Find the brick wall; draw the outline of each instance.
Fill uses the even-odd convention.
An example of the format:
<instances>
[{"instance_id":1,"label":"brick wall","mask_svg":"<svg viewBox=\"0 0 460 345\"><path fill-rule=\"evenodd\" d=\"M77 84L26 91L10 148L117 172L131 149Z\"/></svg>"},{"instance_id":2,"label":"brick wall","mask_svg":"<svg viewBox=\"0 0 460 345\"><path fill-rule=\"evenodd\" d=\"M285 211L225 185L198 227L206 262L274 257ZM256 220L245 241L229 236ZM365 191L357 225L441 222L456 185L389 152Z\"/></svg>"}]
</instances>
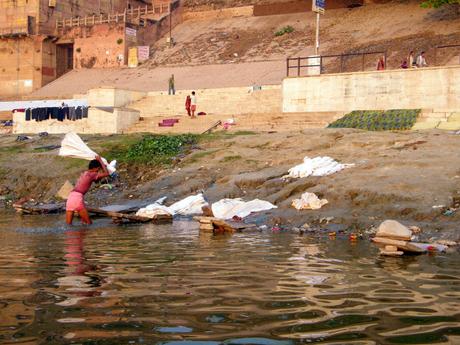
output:
<instances>
[{"instance_id":1,"label":"brick wall","mask_svg":"<svg viewBox=\"0 0 460 345\"><path fill-rule=\"evenodd\" d=\"M73 37L74 43L74 68L90 68L113 67L122 65L123 61L118 61L118 56L124 56L126 40L125 33L125 28L124 24L102 24L90 27L78 27L74 28L67 33L65 37Z\"/></svg>"},{"instance_id":2,"label":"brick wall","mask_svg":"<svg viewBox=\"0 0 460 345\"><path fill-rule=\"evenodd\" d=\"M41 83L41 42L31 38L25 37L16 39L4 39L0 40L0 99L28 93L37 88Z\"/></svg>"}]
</instances>

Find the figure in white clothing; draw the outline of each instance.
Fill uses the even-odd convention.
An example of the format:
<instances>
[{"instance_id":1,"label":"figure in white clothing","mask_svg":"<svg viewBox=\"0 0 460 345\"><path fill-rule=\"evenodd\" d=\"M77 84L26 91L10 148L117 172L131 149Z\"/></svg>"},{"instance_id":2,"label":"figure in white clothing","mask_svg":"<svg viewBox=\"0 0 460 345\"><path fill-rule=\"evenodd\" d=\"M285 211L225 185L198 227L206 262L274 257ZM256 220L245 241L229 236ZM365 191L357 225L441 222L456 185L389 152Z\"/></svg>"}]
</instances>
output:
<instances>
[{"instance_id":1,"label":"figure in white clothing","mask_svg":"<svg viewBox=\"0 0 460 345\"><path fill-rule=\"evenodd\" d=\"M423 50L417 58L416 65L420 68L428 66L425 57L425 53Z\"/></svg>"},{"instance_id":2,"label":"figure in white clothing","mask_svg":"<svg viewBox=\"0 0 460 345\"><path fill-rule=\"evenodd\" d=\"M195 112L197 108L197 100L196 96L195 91L192 91L191 96L191 108L190 106L191 113L191 117L194 118L195 118Z\"/></svg>"}]
</instances>

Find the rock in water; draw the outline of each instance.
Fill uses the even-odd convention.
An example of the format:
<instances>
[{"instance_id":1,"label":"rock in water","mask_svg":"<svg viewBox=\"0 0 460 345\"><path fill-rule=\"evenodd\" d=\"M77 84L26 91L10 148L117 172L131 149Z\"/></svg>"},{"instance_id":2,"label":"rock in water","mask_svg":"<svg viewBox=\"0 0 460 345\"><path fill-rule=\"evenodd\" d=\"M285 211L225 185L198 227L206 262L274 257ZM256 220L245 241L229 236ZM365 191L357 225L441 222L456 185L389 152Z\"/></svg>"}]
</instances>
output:
<instances>
[{"instance_id":1,"label":"rock in water","mask_svg":"<svg viewBox=\"0 0 460 345\"><path fill-rule=\"evenodd\" d=\"M396 221L392 220L387 220L381 223L377 231L376 236L377 237L391 238L392 239L408 241L410 240L412 235L412 231L405 226Z\"/></svg>"}]
</instances>

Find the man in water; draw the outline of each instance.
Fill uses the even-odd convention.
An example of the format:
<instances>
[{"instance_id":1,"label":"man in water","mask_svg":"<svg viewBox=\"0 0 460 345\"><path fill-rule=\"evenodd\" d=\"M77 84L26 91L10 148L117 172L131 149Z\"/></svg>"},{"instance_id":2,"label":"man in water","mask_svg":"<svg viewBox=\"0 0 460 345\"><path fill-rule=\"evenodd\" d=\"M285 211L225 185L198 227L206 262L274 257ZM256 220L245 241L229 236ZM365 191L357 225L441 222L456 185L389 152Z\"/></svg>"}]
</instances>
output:
<instances>
[{"instance_id":1,"label":"man in water","mask_svg":"<svg viewBox=\"0 0 460 345\"><path fill-rule=\"evenodd\" d=\"M71 192L68 197L66 205L66 223L71 225L73 221L74 212L78 212L81 219L84 224L93 224L90 218L84 202L84 196L90 188L92 183L109 176L110 175L105 165L102 161L100 156L96 156L96 159L89 162L88 170L83 172L77 182L75 188Z\"/></svg>"}]
</instances>

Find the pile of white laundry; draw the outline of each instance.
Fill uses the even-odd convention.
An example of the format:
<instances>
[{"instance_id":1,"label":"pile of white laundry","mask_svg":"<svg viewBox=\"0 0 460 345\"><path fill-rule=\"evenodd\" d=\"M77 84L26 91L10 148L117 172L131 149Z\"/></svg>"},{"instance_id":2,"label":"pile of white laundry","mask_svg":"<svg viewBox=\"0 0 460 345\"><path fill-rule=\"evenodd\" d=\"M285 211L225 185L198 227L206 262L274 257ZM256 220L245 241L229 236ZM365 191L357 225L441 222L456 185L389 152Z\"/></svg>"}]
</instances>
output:
<instances>
[{"instance_id":1,"label":"pile of white laundry","mask_svg":"<svg viewBox=\"0 0 460 345\"><path fill-rule=\"evenodd\" d=\"M243 200L239 198L237 199L223 199L217 202L212 204L212 212L216 218L225 219L230 219L235 216L243 218L254 212L266 211L278 207L268 202L263 200L255 199L251 201L247 202L243 201Z\"/></svg>"},{"instance_id":2,"label":"pile of white laundry","mask_svg":"<svg viewBox=\"0 0 460 345\"><path fill-rule=\"evenodd\" d=\"M86 160L92 160L96 158L97 154L89 148L77 134L70 132L67 133L62 141L61 146L59 153L59 156L68 157L78 158ZM102 160L107 167L110 174L112 174L116 171L116 167L117 161L113 160L112 162L108 163L106 159L102 157Z\"/></svg>"},{"instance_id":3,"label":"pile of white laundry","mask_svg":"<svg viewBox=\"0 0 460 345\"><path fill-rule=\"evenodd\" d=\"M330 157L325 156L323 157L316 157L312 159L308 157L305 157L303 163L293 167L294 168L289 169L289 177L296 178L301 178L311 176L325 176L333 174L347 168L354 166L354 164L345 164L339 163Z\"/></svg>"},{"instance_id":4,"label":"pile of white laundry","mask_svg":"<svg viewBox=\"0 0 460 345\"><path fill-rule=\"evenodd\" d=\"M202 208L209 205L206 201L201 193L199 194L190 196L175 203L169 206L164 206L163 203L166 198L164 197L145 207L137 211L136 215L144 217L153 218L157 215L175 215L186 216L202 214Z\"/></svg>"}]
</instances>

